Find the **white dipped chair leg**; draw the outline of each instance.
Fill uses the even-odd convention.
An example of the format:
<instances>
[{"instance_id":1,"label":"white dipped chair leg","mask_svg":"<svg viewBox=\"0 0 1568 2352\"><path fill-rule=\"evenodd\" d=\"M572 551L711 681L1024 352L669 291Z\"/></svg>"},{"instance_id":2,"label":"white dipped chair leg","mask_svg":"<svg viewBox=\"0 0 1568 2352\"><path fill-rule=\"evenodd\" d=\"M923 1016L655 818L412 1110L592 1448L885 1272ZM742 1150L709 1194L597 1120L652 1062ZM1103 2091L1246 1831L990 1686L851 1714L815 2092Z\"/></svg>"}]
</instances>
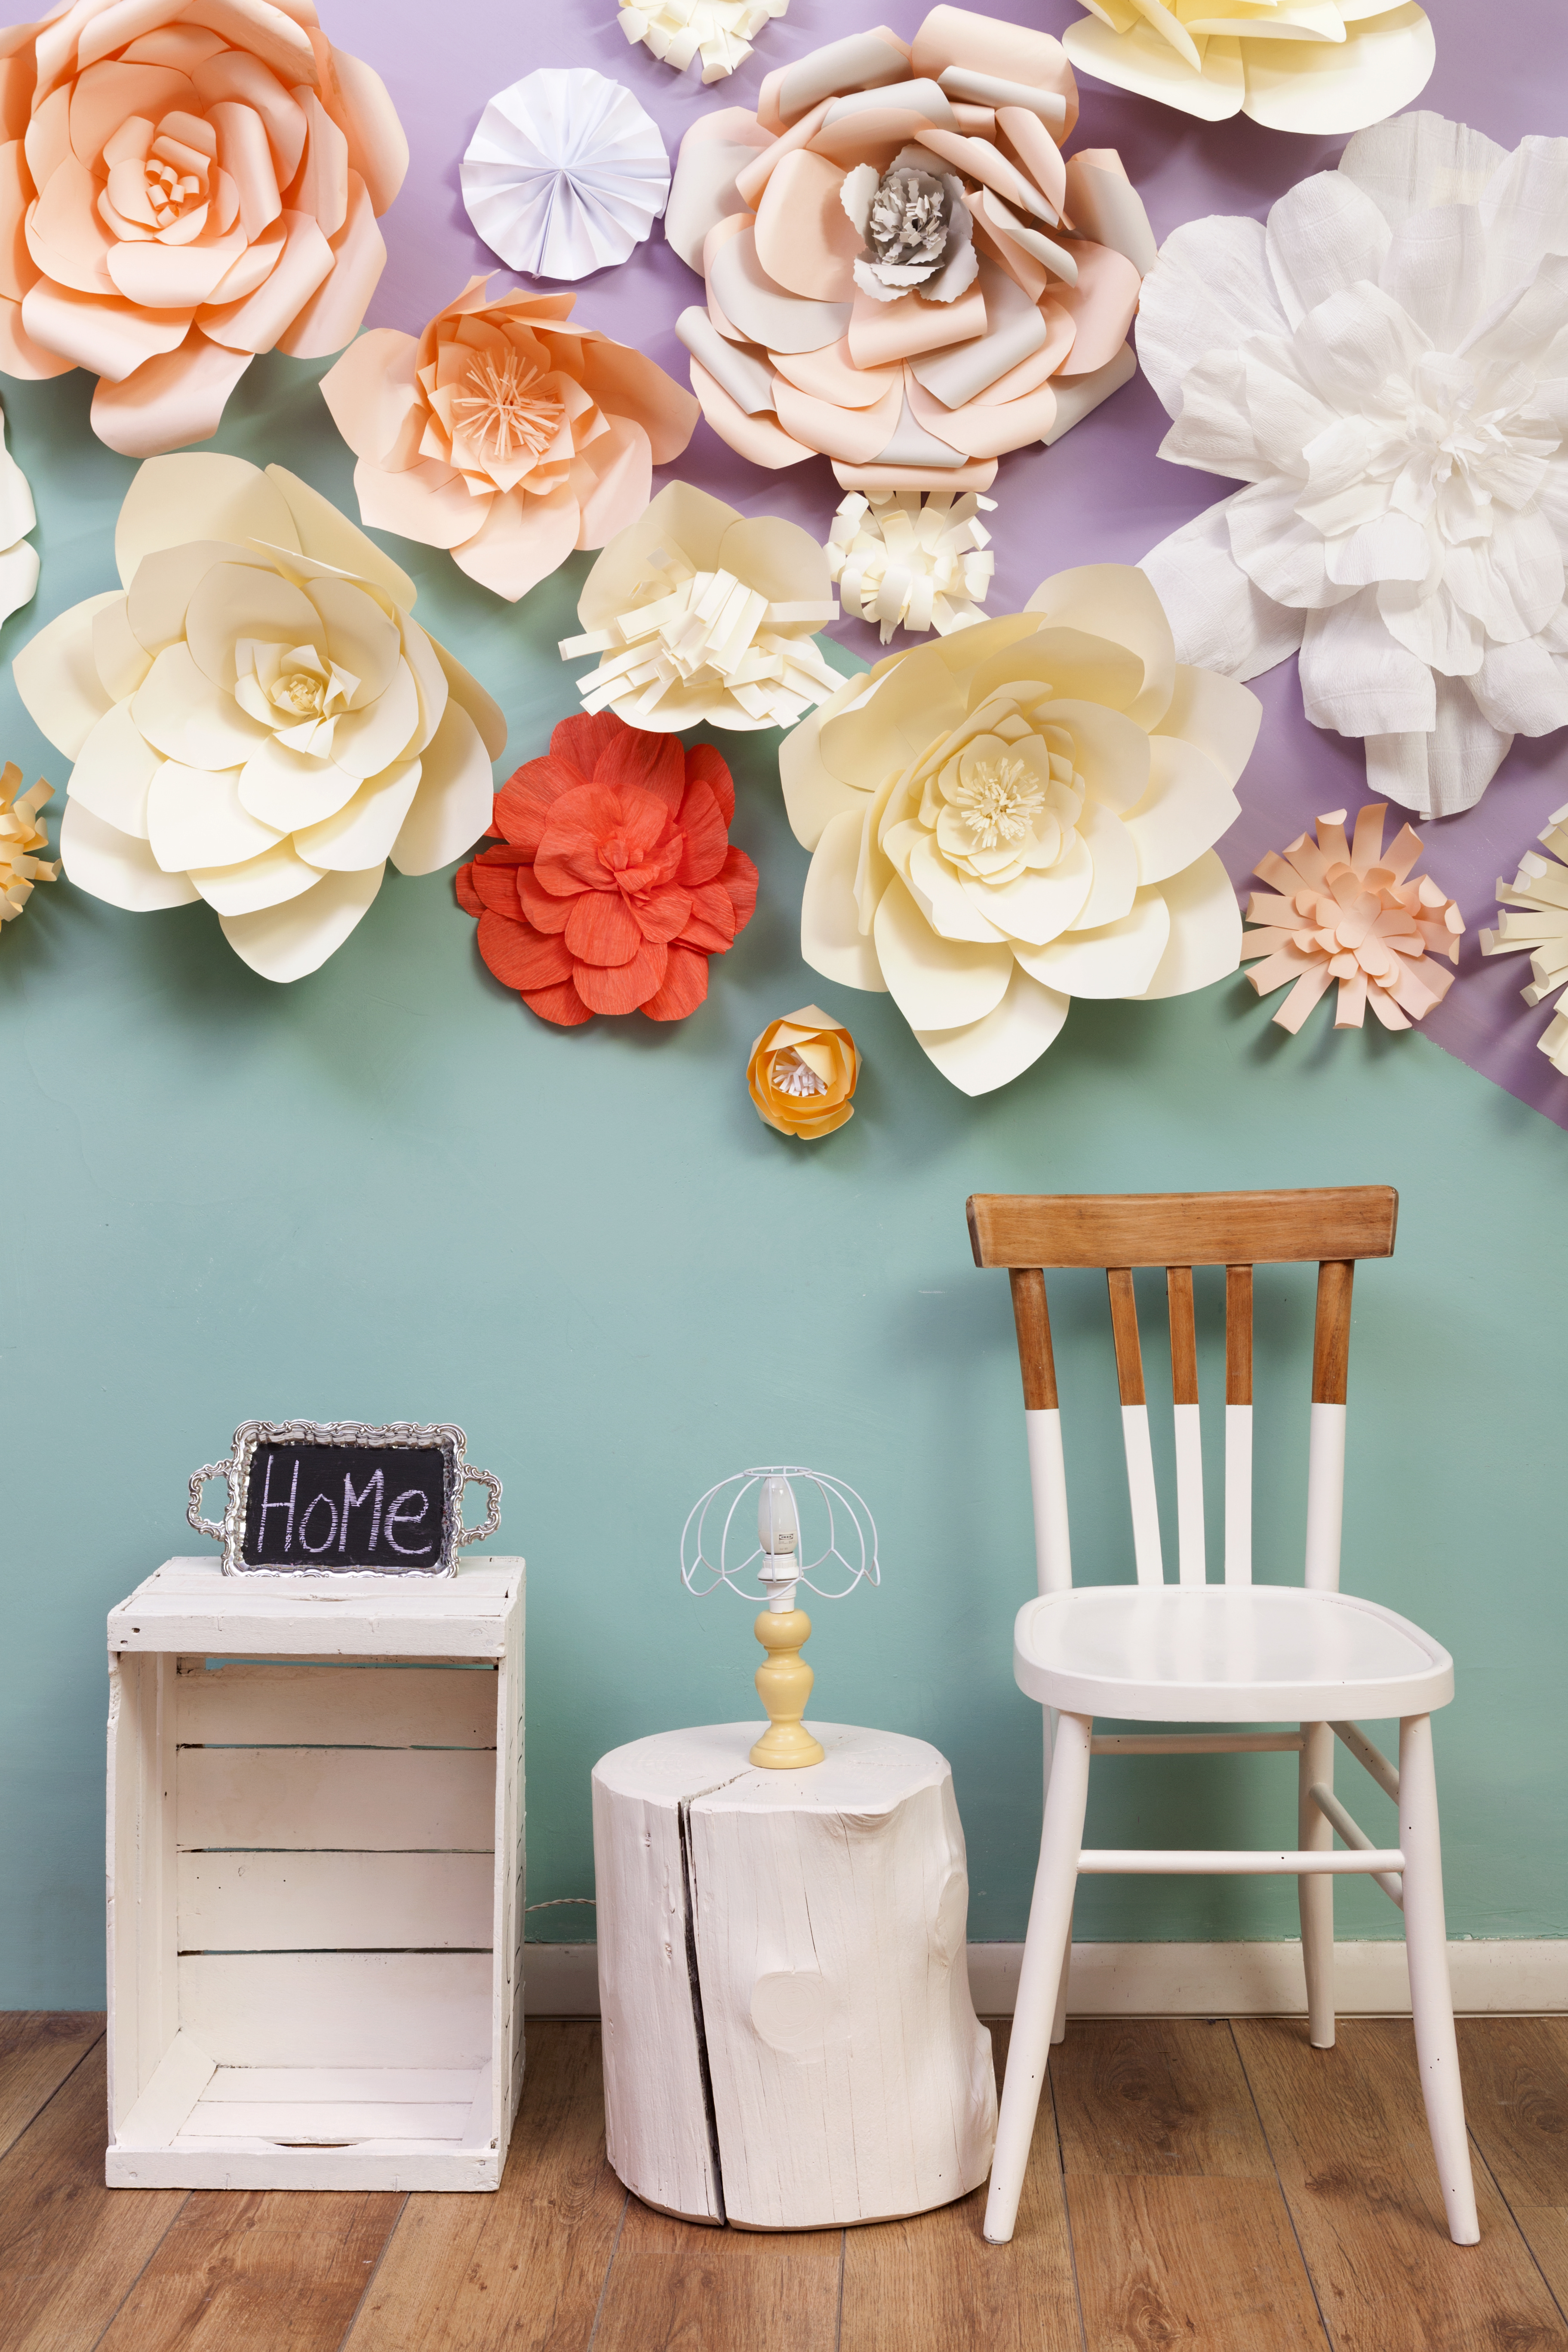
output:
<instances>
[{"instance_id":1,"label":"white dipped chair leg","mask_svg":"<svg viewBox=\"0 0 1568 2352\"><path fill-rule=\"evenodd\" d=\"M1417 2063L1450 2237L1457 2245L1476 2243L1479 2234L1459 2072L1448 1969L1436 1795L1430 1716L1404 1718L1400 1732L1400 1814L1405 1922Z\"/></svg>"},{"instance_id":2,"label":"white dipped chair leg","mask_svg":"<svg viewBox=\"0 0 1568 2352\"><path fill-rule=\"evenodd\" d=\"M1004 2244L1012 2239L1029 2155L1068 1945L1087 1800L1092 1724L1088 1717L1059 1715L1043 1830L1004 2085L984 2232L986 2242Z\"/></svg>"},{"instance_id":3,"label":"white dipped chair leg","mask_svg":"<svg viewBox=\"0 0 1568 2352\"><path fill-rule=\"evenodd\" d=\"M1302 1874L1297 1878L1310 2044L1322 2050L1333 2047L1335 2037L1333 1938L1334 1933L1334 1878L1327 1874ZM1333 1827L1308 1794L1314 1781L1332 1788L1334 1735L1330 1722L1302 1724L1303 1744L1300 1762L1299 1803L1299 1841L1303 1851L1332 1847Z\"/></svg>"}]
</instances>

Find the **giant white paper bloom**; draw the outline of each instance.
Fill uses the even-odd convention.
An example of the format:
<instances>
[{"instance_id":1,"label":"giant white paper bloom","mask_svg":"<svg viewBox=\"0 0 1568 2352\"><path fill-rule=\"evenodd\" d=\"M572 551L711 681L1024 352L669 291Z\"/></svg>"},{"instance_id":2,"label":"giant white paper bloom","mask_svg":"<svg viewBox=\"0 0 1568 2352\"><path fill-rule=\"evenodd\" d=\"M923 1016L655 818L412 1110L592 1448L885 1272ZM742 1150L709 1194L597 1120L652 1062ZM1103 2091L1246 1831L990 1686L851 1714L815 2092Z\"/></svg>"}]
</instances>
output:
<instances>
[{"instance_id":1,"label":"giant white paper bloom","mask_svg":"<svg viewBox=\"0 0 1568 2352\"><path fill-rule=\"evenodd\" d=\"M1436 49L1429 19L1411 0L1082 0L1092 13L1066 28L1062 42L1077 70L1213 121L1241 112L1274 129L1320 135L1358 130L1406 108L1427 83Z\"/></svg>"},{"instance_id":2,"label":"giant white paper bloom","mask_svg":"<svg viewBox=\"0 0 1568 2352\"><path fill-rule=\"evenodd\" d=\"M1258 734L1259 704L1243 687L1175 662L1170 625L1145 577L1131 566L1100 565L1058 574L1036 591L1026 612L982 622L933 644L894 655L848 682L785 740L779 757L786 805L796 837L814 853L802 903L802 955L814 969L843 985L890 992L931 1060L961 1090L977 1096L1016 1077L1055 1041L1073 996L1153 998L1189 992L1236 970L1242 931L1237 899L1212 845L1239 814L1233 789Z\"/></svg>"},{"instance_id":3,"label":"giant white paper bloom","mask_svg":"<svg viewBox=\"0 0 1568 2352\"><path fill-rule=\"evenodd\" d=\"M114 551L122 585L70 608L34 636L13 665L20 696L43 733L74 761L59 841L68 877L92 895L137 912L206 899L235 951L266 978L290 981L314 970L347 938L378 892L388 857L405 874L426 874L453 860L486 829L493 811L491 760L504 750L506 726L490 697L412 620L413 582L318 493L283 469L203 452L155 457L139 467L120 512Z\"/></svg>"},{"instance_id":4,"label":"giant white paper bloom","mask_svg":"<svg viewBox=\"0 0 1568 2352\"><path fill-rule=\"evenodd\" d=\"M1138 339L1142 367L1175 421L1161 449L1171 459L1249 484L1155 547L1143 562L1174 620L1182 656L1247 678L1299 650L1305 712L1313 724L1365 739L1369 786L1425 814L1452 814L1477 802L1517 733L1542 735L1568 722L1568 608L1563 605L1568 491L1568 140L1526 139L1511 155L1467 127L1422 112L1357 134L1336 171L1309 177L1274 205L1267 222L1210 217L1176 230L1144 285Z\"/></svg>"}]
</instances>

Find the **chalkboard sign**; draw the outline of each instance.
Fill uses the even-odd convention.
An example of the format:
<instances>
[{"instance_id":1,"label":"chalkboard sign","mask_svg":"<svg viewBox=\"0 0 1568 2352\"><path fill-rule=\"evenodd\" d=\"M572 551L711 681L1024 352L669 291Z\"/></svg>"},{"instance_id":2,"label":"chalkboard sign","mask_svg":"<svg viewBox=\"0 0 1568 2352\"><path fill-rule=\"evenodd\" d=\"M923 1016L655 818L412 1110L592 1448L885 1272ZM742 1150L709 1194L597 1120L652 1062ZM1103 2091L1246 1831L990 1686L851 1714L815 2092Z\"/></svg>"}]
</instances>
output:
<instances>
[{"instance_id":1,"label":"chalkboard sign","mask_svg":"<svg viewBox=\"0 0 1568 2352\"><path fill-rule=\"evenodd\" d=\"M458 1549L497 1531L500 1482L464 1463L465 1435L456 1425L247 1423L237 1429L230 1460L205 1466L193 1476L187 1517L198 1532L222 1539L226 1574L373 1573L403 1576L454 1575ZM490 1490L486 1521L472 1529L462 1525L462 1496L469 1480ZM221 1475L228 1478L228 1504L221 1524L201 1516L205 1482Z\"/></svg>"}]
</instances>

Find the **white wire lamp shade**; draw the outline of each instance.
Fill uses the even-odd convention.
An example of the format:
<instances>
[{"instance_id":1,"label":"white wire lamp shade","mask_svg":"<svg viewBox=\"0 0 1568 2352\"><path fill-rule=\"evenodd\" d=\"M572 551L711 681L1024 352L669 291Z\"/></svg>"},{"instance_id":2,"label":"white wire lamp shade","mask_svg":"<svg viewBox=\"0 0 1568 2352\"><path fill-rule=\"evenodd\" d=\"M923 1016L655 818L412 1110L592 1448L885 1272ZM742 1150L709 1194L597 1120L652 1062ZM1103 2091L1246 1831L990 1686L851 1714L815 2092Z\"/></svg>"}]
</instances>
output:
<instances>
[{"instance_id":1,"label":"white wire lamp shade","mask_svg":"<svg viewBox=\"0 0 1568 2352\"><path fill-rule=\"evenodd\" d=\"M815 1676L799 1654L811 1631L810 1619L794 1604L799 1584L829 1601L846 1598L859 1583L880 1583L876 1526L865 1499L841 1480L799 1465L777 1464L737 1472L709 1489L689 1512L681 1538L681 1575L687 1589L701 1599L723 1584L744 1599L765 1601L753 1629L767 1655L754 1680L771 1724L750 1753L754 1765L797 1770L823 1761L824 1751L801 1721Z\"/></svg>"}]
</instances>

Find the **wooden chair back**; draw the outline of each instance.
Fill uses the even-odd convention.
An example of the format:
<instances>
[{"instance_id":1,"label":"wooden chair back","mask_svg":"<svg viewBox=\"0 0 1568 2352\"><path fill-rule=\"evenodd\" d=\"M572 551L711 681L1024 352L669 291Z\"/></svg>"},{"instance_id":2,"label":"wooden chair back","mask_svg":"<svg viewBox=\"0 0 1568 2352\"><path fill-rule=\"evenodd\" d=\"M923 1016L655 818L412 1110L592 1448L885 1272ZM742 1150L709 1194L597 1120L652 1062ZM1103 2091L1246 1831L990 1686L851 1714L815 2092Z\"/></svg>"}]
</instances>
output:
<instances>
[{"instance_id":1,"label":"wooden chair back","mask_svg":"<svg viewBox=\"0 0 1568 2352\"><path fill-rule=\"evenodd\" d=\"M1180 1583L1207 1582L1193 1271L1202 1265L1226 1269L1226 1369L1225 1582L1235 1586L1251 1581L1253 1273L1256 1265L1317 1261L1306 1559L1308 1587L1338 1590L1352 1281L1356 1261L1393 1254L1398 1194L1384 1185L1279 1192L1070 1196L974 1195L966 1207L975 1264L1009 1269L1025 1396L1040 1591L1062 1590L1072 1582L1058 1391L1045 1278L1047 1268L1102 1268L1106 1273L1121 1409L1137 1579L1147 1585L1163 1582L1162 1547L1133 1280L1138 1266L1165 1269L1173 1373Z\"/></svg>"}]
</instances>

